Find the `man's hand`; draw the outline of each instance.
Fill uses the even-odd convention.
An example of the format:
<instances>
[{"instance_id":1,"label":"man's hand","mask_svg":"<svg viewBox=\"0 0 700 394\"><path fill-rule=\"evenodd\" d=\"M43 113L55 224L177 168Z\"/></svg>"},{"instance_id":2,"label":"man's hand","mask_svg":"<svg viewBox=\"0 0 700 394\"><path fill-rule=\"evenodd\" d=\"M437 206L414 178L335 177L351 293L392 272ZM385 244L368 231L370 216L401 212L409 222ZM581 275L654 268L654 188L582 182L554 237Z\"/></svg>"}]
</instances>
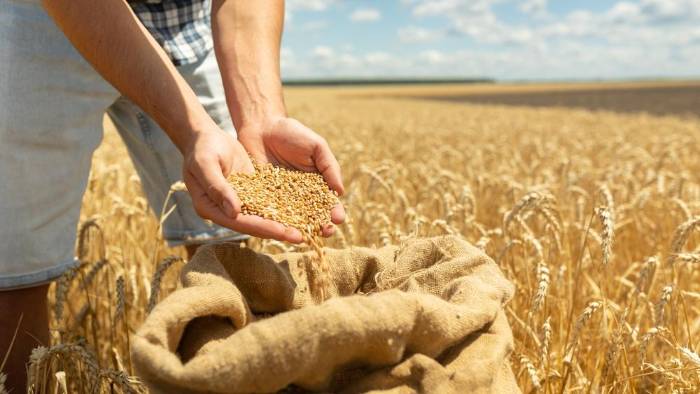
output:
<instances>
[{"instance_id":1,"label":"man's hand","mask_svg":"<svg viewBox=\"0 0 700 394\"><path fill-rule=\"evenodd\" d=\"M344 193L340 167L328 144L325 139L298 121L284 116L280 116L254 126L243 127L238 133L239 140L253 158L260 163L268 162L289 168L309 172L317 172L321 174L329 187L340 195ZM345 220L345 212L342 204L337 204L331 212L332 223L339 224ZM329 223L323 230L323 236L330 236L333 232L333 226Z\"/></svg>"},{"instance_id":2,"label":"man's hand","mask_svg":"<svg viewBox=\"0 0 700 394\"><path fill-rule=\"evenodd\" d=\"M294 169L321 173L331 189L340 195L344 192L339 166L326 141L317 134L296 120L287 117L282 92L280 73L280 46L284 15L284 1L274 0L257 0L253 2L244 0L214 0L212 4L212 28L214 45L231 116L238 133L239 141L253 158L262 163L268 162ZM331 222L338 224L344 220L345 212L340 204L331 211ZM323 230L323 235L330 236L334 228L330 222Z\"/></svg>"},{"instance_id":3,"label":"man's hand","mask_svg":"<svg viewBox=\"0 0 700 394\"><path fill-rule=\"evenodd\" d=\"M225 178L231 173L253 173L253 166L243 146L230 135L215 127L207 131L194 134L190 144L185 148L184 159L183 178L191 196L195 210L202 217L239 232L263 238L272 238L289 242L298 243L302 241L302 235L298 230L261 217L241 214L241 204L234 190Z\"/></svg>"}]
</instances>

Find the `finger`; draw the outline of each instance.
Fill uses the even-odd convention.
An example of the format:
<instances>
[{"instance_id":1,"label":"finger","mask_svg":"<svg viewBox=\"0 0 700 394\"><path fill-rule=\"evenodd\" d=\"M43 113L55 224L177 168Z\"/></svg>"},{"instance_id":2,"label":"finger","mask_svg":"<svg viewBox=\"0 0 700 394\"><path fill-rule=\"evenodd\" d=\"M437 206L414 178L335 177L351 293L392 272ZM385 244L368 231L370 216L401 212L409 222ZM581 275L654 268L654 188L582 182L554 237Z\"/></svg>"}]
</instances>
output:
<instances>
[{"instance_id":1,"label":"finger","mask_svg":"<svg viewBox=\"0 0 700 394\"><path fill-rule=\"evenodd\" d=\"M244 149L242 145L236 144L234 147L234 162L232 163L230 169L222 160L219 165L224 169L225 175L230 175L229 172L235 172L247 174L251 174L255 172L254 166L249 156L249 153Z\"/></svg>"},{"instance_id":2,"label":"finger","mask_svg":"<svg viewBox=\"0 0 700 394\"><path fill-rule=\"evenodd\" d=\"M328 144L325 140L323 140L316 145L314 155L314 162L317 169L322 175L324 179L331 189L335 191L340 195L343 195L344 191L340 166L332 152Z\"/></svg>"},{"instance_id":3,"label":"finger","mask_svg":"<svg viewBox=\"0 0 700 394\"><path fill-rule=\"evenodd\" d=\"M329 237L335 233L335 226L331 224L327 224L322 227L321 234L324 237Z\"/></svg>"},{"instance_id":4,"label":"finger","mask_svg":"<svg viewBox=\"0 0 700 394\"><path fill-rule=\"evenodd\" d=\"M192 197L193 203L198 214L202 217L210 220L217 224L234 230L238 232L247 234L261 238L270 238L293 243L299 243L304 240L299 230L285 226L280 223L265 219L256 216L239 214L235 219L228 216L222 211L218 205L211 200L198 183L191 178L188 183L188 189Z\"/></svg>"},{"instance_id":5,"label":"finger","mask_svg":"<svg viewBox=\"0 0 700 394\"><path fill-rule=\"evenodd\" d=\"M323 237L329 237L335 233L335 227L333 224L341 224L345 219L346 214L343 206L340 202L332 208L331 213L331 219L332 225L331 223L324 225L321 230Z\"/></svg>"},{"instance_id":6,"label":"finger","mask_svg":"<svg viewBox=\"0 0 700 394\"><path fill-rule=\"evenodd\" d=\"M237 231L242 232L262 238L269 238L292 243L302 243L303 237L299 230L268 219L252 215L240 215L234 220Z\"/></svg>"},{"instance_id":7,"label":"finger","mask_svg":"<svg viewBox=\"0 0 700 394\"><path fill-rule=\"evenodd\" d=\"M183 176L185 182L192 201L193 206L197 214L201 217L208 220L212 220L213 216L213 211L219 211L223 214L219 205L213 201L191 172L187 171L184 171Z\"/></svg>"},{"instance_id":8,"label":"finger","mask_svg":"<svg viewBox=\"0 0 700 394\"><path fill-rule=\"evenodd\" d=\"M343 223L346 217L346 213L342 204L338 202L338 204L334 206L331 210L331 219L332 223L336 224L340 224Z\"/></svg>"},{"instance_id":9,"label":"finger","mask_svg":"<svg viewBox=\"0 0 700 394\"><path fill-rule=\"evenodd\" d=\"M282 225L281 223L276 222L256 216L240 214L235 219L225 215L214 203L201 205L202 216L208 218L217 224L234 230L238 232L261 238L272 239L293 243L301 243L303 240L302 234L296 229Z\"/></svg>"},{"instance_id":10,"label":"finger","mask_svg":"<svg viewBox=\"0 0 700 394\"><path fill-rule=\"evenodd\" d=\"M224 178L222 166L215 160L206 159L193 163L188 170L210 199L221 208L226 215L233 218L240 212L241 205L236 193L232 186Z\"/></svg>"}]
</instances>

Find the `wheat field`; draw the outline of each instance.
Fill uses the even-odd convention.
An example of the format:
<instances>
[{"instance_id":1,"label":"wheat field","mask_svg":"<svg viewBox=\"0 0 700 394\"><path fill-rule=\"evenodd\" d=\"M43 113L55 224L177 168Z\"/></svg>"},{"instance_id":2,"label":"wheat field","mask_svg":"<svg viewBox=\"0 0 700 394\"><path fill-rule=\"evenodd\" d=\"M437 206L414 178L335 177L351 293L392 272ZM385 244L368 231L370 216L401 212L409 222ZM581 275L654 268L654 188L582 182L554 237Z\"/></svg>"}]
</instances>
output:
<instances>
[{"instance_id":1,"label":"wheat field","mask_svg":"<svg viewBox=\"0 0 700 394\"><path fill-rule=\"evenodd\" d=\"M506 310L516 341L511 364L523 392L561 393L566 392L698 392L700 380L700 118L689 116L654 116L641 113L594 112L573 108L536 108L412 99L407 96L431 90L430 86L413 89L348 88L288 88L286 100L290 113L328 138L344 171L348 219L326 243L327 247L376 246L401 242L405 238L450 233L459 234L488 253L518 289ZM35 350L29 368L34 392L146 392L133 374L128 352L130 338L155 302L173 290L185 256L184 250L167 248L159 234L159 220L150 212L123 144L107 121L105 141L97 152L83 206L78 253L84 265L68 274L52 288L53 346ZM277 242L254 240L251 247L271 252L294 248ZM464 88L439 86L439 94Z\"/></svg>"}]
</instances>

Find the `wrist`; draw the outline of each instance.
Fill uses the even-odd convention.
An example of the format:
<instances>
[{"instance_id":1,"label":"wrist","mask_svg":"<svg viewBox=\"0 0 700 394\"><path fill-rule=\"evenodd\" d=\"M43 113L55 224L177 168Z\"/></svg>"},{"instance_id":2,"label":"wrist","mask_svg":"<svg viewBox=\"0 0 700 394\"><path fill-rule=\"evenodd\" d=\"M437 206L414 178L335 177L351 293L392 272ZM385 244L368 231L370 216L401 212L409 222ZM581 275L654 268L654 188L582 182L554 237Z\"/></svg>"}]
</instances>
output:
<instances>
[{"instance_id":1,"label":"wrist","mask_svg":"<svg viewBox=\"0 0 700 394\"><path fill-rule=\"evenodd\" d=\"M269 76L263 79L258 75L246 77L238 75L232 76L228 74L228 78L224 77L224 85L226 89L228 105L234 125L237 131L258 129L287 116L286 108L283 99L281 83L278 78Z\"/></svg>"},{"instance_id":2,"label":"wrist","mask_svg":"<svg viewBox=\"0 0 700 394\"><path fill-rule=\"evenodd\" d=\"M236 128L239 135L257 134L269 130L274 129L274 126L288 118L285 110L274 109L270 110L262 111L251 116L242 116Z\"/></svg>"},{"instance_id":3,"label":"wrist","mask_svg":"<svg viewBox=\"0 0 700 394\"><path fill-rule=\"evenodd\" d=\"M176 126L176 133L179 137L177 140L173 139L174 143L185 157L189 155L193 150L198 140L202 137L210 134L219 131L218 125L205 113L204 116L198 116L188 120Z\"/></svg>"}]
</instances>

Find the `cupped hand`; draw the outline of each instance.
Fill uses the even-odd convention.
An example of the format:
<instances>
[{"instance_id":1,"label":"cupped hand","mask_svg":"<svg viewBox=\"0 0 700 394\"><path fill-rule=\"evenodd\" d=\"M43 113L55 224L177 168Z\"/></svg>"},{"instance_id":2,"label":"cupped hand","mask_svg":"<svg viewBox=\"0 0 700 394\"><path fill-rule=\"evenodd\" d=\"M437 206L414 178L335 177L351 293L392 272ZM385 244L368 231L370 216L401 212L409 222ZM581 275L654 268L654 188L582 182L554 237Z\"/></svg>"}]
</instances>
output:
<instances>
[{"instance_id":1,"label":"cupped hand","mask_svg":"<svg viewBox=\"0 0 700 394\"><path fill-rule=\"evenodd\" d=\"M220 225L239 232L262 238L270 238L295 243L302 242L302 235L298 230L274 221L251 215L245 215L241 213L241 203L235 191L225 178L232 173L252 173L254 169L246 151L242 145L229 134L217 128L208 131L196 134L184 152L183 177L185 183L191 196L195 211L202 217Z\"/></svg>"},{"instance_id":2,"label":"cupped hand","mask_svg":"<svg viewBox=\"0 0 700 394\"><path fill-rule=\"evenodd\" d=\"M293 118L280 116L255 125L242 127L238 132L238 139L248 152L252 158L261 163L269 163L303 171L320 173L331 189L341 195L344 191L340 167L326 140L312 130ZM343 207L340 203L331 210L331 222L338 225L345 220L345 212ZM334 231L334 226L330 223L323 228L323 236L330 236Z\"/></svg>"}]
</instances>

